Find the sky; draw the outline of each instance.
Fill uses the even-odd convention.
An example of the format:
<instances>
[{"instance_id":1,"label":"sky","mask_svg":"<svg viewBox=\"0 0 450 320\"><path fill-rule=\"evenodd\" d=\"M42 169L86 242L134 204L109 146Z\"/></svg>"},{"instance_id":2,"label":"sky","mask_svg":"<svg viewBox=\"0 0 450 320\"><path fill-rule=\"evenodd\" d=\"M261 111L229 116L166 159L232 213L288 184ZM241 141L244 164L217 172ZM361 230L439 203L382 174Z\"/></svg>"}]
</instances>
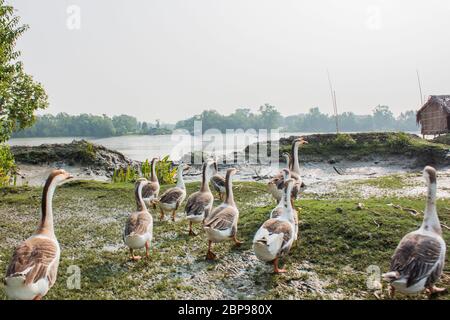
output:
<instances>
[{"instance_id":1,"label":"sky","mask_svg":"<svg viewBox=\"0 0 450 320\"><path fill-rule=\"evenodd\" d=\"M329 69L340 112L350 111L359 114L369 114L377 104L388 105L395 114L421 106L416 70L420 72L424 96L435 94L450 94L450 0L440 0L208 0L7 0L30 28L18 42L26 71L43 84L49 96L50 106L45 112L56 113L130 114L142 121L161 120L170 124L211 108L227 115L241 106L255 110L262 104L271 103L284 115L304 113L312 107L319 107L322 112L332 113L333 109L327 75Z\"/></svg>"}]
</instances>

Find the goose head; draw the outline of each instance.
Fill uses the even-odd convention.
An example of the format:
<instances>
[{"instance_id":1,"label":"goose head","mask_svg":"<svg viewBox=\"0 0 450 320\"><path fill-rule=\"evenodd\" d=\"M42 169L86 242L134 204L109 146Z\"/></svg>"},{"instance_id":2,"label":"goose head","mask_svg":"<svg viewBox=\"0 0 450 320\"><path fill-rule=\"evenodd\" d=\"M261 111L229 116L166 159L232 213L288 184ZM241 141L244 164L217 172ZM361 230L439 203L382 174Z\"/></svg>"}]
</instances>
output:
<instances>
[{"instance_id":1,"label":"goose head","mask_svg":"<svg viewBox=\"0 0 450 320\"><path fill-rule=\"evenodd\" d=\"M286 168L282 170L283 177L285 181L289 179L290 177L290 173L289 169Z\"/></svg>"},{"instance_id":2,"label":"goose head","mask_svg":"<svg viewBox=\"0 0 450 320\"><path fill-rule=\"evenodd\" d=\"M426 166L424 169L423 174L424 178L428 185L429 184L435 184L437 179L437 174L436 169L430 166Z\"/></svg>"},{"instance_id":3,"label":"goose head","mask_svg":"<svg viewBox=\"0 0 450 320\"><path fill-rule=\"evenodd\" d=\"M307 144L309 143L305 140L304 139L303 137L300 137L294 140L294 144L301 145Z\"/></svg>"},{"instance_id":4,"label":"goose head","mask_svg":"<svg viewBox=\"0 0 450 320\"><path fill-rule=\"evenodd\" d=\"M49 180L55 181L57 183L55 184L60 184L74 178L71 174L62 169L55 169L57 170L53 170L49 176Z\"/></svg>"}]
</instances>

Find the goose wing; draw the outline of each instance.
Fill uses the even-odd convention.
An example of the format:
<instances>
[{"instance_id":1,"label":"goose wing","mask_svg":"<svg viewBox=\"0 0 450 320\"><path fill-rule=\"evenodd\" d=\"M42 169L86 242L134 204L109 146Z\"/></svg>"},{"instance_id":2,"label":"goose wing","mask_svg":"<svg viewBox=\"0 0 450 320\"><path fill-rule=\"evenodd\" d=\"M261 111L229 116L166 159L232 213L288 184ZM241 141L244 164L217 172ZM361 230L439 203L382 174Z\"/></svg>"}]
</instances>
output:
<instances>
[{"instance_id":1,"label":"goose wing","mask_svg":"<svg viewBox=\"0 0 450 320\"><path fill-rule=\"evenodd\" d=\"M155 182L151 182L145 185L144 186L142 190L142 196L144 199L149 198L157 194L158 193L160 188L159 183Z\"/></svg>"},{"instance_id":2,"label":"goose wing","mask_svg":"<svg viewBox=\"0 0 450 320\"><path fill-rule=\"evenodd\" d=\"M438 278L443 269L440 262L442 247L441 243L436 239L429 236L418 234L408 234L401 241L393 255L391 263L391 271L395 271L399 273L401 277L407 277L407 288L415 284L424 278L431 276L430 281L434 278Z\"/></svg>"},{"instance_id":3,"label":"goose wing","mask_svg":"<svg viewBox=\"0 0 450 320\"><path fill-rule=\"evenodd\" d=\"M196 192L189 197L186 204L186 208L185 211L188 216L197 215L201 215L209 205L212 201L213 197L211 193L203 192Z\"/></svg>"},{"instance_id":4,"label":"goose wing","mask_svg":"<svg viewBox=\"0 0 450 320\"><path fill-rule=\"evenodd\" d=\"M49 282L53 284L56 279L56 274L49 272L49 268L52 263L57 258L58 248L56 242L48 238L40 237L32 237L20 244L15 250L10 264L7 270L6 277L24 276L26 285L34 283L43 278L48 278Z\"/></svg>"},{"instance_id":5,"label":"goose wing","mask_svg":"<svg viewBox=\"0 0 450 320\"><path fill-rule=\"evenodd\" d=\"M126 223L125 228L124 235L127 236L134 234L138 235L142 235L146 233L150 224L152 223L152 219L151 215L146 212L134 212L136 213L132 213Z\"/></svg>"},{"instance_id":6,"label":"goose wing","mask_svg":"<svg viewBox=\"0 0 450 320\"><path fill-rule=\"evenodd\" d=\"M160 202L169 204L176 203L182 198L184 194L184 190L180 189L182 188L175 187L170 189L169 189L165 192L163 194L160 199Z\"/></svg>"},{"instance_id":7,"label":"goose wing","mask_svg":"<svg viewBox=\"0 0 450 320\"><path fill-rule=\"evenodd\" d=\"M223 177L219 175L214 175L211 179L211 181L213 185L216 189L219 188L225 188L225 181L224 177Z\"/></svg>"},{"instance_id":8,"label":"goose wing","mask_svg":"<svg viewBox=\"0 0 450 320\"><path fill-rule=\"evenodd\" d=\"M263 224L263 228L264 228L269 231L269 235L282 233L283 235L283 242L282 247L285 247L290 240L293 236L293 231L292 226L289 222L276 219L269 219Z\"/></svg>"},{"instance_id":9,"label":"goose wing","mask_svg":"<svg viewBox=\"0 0 450 320\"><path fill-rule=\"evenodd\" d=\"M209 218L206 219L204 226L212 229L219 230L226 230L232 228L235 222L236 217L238 212L234 207L229 206L225 207L219 207L212 212Z\"/></svg>"}]
</instances>

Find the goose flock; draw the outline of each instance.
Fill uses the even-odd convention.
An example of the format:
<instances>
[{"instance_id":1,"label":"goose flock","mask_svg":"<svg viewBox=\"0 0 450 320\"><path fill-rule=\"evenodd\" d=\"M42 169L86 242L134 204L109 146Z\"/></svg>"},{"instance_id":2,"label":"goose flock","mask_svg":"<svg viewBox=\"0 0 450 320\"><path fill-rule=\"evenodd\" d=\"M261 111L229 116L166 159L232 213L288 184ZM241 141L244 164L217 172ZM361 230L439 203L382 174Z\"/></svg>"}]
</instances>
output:
<instances>
[{"instance_id":1,"label":"goose flock","mask_svg":"<svg viewBox=\"0 0 450 320\"><path fill-rule=\"evenodd\" d=\"M443 272L446 252L446 245L442 237L442 231L436 208L437 173L434 168L427 166L423 172L428 188L426 205L423 222L419 229L407 234L400 242L393 255L389 272L382 275L389 284L392 298L396 292L407 294L416 294L425 291L429 294L440 293L446 290L435 286ZM4 280L6 294L10 299L39 300L44 297L56 281L61 250L54 231L52 203L53 195L57 186L74 177L62 169L52 171L44 186L41 205L41 221L35 233L15 249ZM279 259L288 254L293 245L299 238L298 214L293 203L300 195L303 185L298 159L298 150L300 146L307 143L301 137L293 141L291 153L284 155L288 165L268 182L268 191L277 202L276 207L268 214L268 218L255 233L252 247L257 259L273 264L274 273L282 273L287 271L279 267ZM201 224L208 241L206 259L211 260L218 258L213 251L213 244L225 241L232 241L237 247L243 243L238 239L239 210L234 199L232 179L237 170L233 168L227 170L225 178L219 174L216 158L203 162L200 190L191 194L187 199L184 212L189 225L189 235L195 236L194 224ZM153 237L153 217L148 208L159 209L161 221L168 213L174 222L177 210L182 206L187 194L182 172L188 168L182 162L178 165L176 186L159 195L160 187L155 169L158 158L151 160L151 179L140 178L135 182L134 193L136 204L136 211L129 214L123 233L123 240L130 252L130 260L135 261L140 260L141 256L135 255L135 251L145 249L146 257L149 258ZM210 182L213 190L217 192L222 203L214 209L214 196L210 188Z\"/></svg>"}]
</instances>

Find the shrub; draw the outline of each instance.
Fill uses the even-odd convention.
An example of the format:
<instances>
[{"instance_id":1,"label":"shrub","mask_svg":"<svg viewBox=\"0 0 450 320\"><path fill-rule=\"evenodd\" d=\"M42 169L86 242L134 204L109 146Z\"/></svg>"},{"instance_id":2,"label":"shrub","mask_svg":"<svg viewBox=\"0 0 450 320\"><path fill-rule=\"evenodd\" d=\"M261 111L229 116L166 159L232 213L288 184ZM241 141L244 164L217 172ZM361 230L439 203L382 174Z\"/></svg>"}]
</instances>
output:
<instances>
[{"instance_id":1,"label":"shrub","mask_svg":"<svg viewBox=\"0 0 450 320\"><path fill-rule=\"evenodd\" d=\"M158 161L155 168L159 183L162 185L165 184L171 184L175 183L175 178L177 171L176 167L172 167L172 162L169 158L169 156L165 156L165 157ZM139 178L139 174L138 170L129 166L125 169L122 168L114 170L112 178L112 183L135 182ZM150 179L151 173L151 163L146 159L141 166L141 173L143 178Z\"/></svg>"},{"instance_id":2,"label":"shrub","mask_svg":"<svg viewBox=\"0 0 450 320\"><path fill-rule=\"evenodd\" d=\"M10 150L9 146L5 144L0 144L0 186L7 186L13 184L15 185L16 179L16 170L17 170L14 159L13 155Z\"/></svg>"},{"instance_id":3,"label":"shrub","mask_svg":"<svg viewBox=\"0 0 450 320\"><path fill-rule=\"evenodd\" d=\"M356 143L356 141L348 134L337 134L335 138L332 143L335 147L344 148L349 148L355 145Z\"/></svg>"},{"instance_id":4,"label":"shrub","mask_svg":"<svg viewBox=\"0 0 450 320\"><path fill-rule=\"evenodd\" d=\"M387 139L387 144L390 148L395 149L403 149L411 144L411 138L406 133L400 132L399 133L391 134Z\"/></svg>"},{"instance_id":5,"label":"shrub","mask_svg":"<svg viewBox=\"0 0 450 320\"><path fill-rule=\"evenodd\" d=\"M156 166L156 173L160 184L171 184L175 183L175 177L177 172L177 168L172 166L172 161L170 160L168 155L159 160Z\"/></svg>"}]
</instances>

